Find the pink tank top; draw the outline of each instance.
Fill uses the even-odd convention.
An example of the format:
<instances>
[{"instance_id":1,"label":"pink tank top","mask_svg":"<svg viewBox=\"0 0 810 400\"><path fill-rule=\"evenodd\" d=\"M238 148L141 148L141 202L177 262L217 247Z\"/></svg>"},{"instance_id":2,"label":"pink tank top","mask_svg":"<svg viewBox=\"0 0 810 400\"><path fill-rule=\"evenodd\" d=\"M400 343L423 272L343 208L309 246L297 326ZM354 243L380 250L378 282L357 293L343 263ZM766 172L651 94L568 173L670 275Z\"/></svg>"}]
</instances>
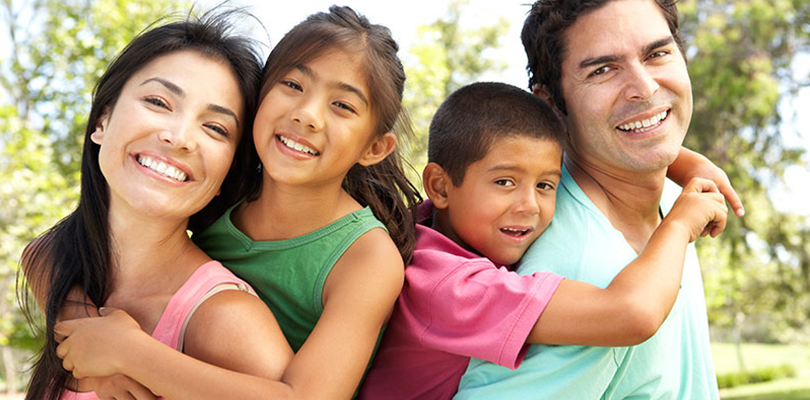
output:
<instances>
[{"instance_id":1,"label":"pink tank top","mask_svg":"<svg viewBox=\"0 0 810 400\"><path fill-rule=\"evenodd\" d=\"M222 290L240 290L255 294L248 284L237 277L217 261L209 261L198 268L195 272L171 298L164 311L151 336L161 342L182 352L183 346L183 339L186 326L197 307L210 297ZM61 400L99 400L98 396L93 392L76 392L65 390L61 396Z\"/></svg>"}]
</instances>

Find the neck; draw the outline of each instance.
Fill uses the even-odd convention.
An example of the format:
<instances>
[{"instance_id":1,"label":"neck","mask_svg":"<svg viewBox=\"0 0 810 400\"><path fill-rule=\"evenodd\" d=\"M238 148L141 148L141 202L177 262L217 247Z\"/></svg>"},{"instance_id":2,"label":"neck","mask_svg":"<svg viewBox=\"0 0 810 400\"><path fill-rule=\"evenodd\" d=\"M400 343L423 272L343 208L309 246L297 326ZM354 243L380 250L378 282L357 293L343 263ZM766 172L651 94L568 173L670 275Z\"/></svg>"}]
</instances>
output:
<instances>
[{"instance_id":1,"label":"neck","mask_svg":"<svg viewBox=\"0 0 810 400\"><path fill-rule=\"evenodd\" d=\"M614 227L622 233L627 241L637 252L641 251L654 230L660 222L659 206L666 176L666 169L649 172L625 171L612 171L605 169L566 153L564 162L572 177L583 191L596 206L608 219Z\"/></svg>"},{"instance_id":2,"label":"neck","mask_svg":"<svg viewBox=\"0 0 810 400\"><path fill-rule=\"evenodd\" d=\"M317 230L352 212L359 210L363 207L343 189L340 182L313 187L279 184L265 175L260 196L256 201L242 204L233 217L234 222L240 230L254 240L284 240L300 236Z\"/></svg>"},{"instance_id":3,"label":"neck","mask_svg":"<svg viewBox=\"0 0 810 400\"><path fill-rule=\"evenodd\" d=\"M175 277L182 282L200 265L210 259L195 246L186 233L187 220L174 220L142 217L136 213L118 213L111 207L109 218L114 258L111 278L112 292L120 292L159 293L164 290L172 293L176 290Z\"/></svg>"}]
</instances>

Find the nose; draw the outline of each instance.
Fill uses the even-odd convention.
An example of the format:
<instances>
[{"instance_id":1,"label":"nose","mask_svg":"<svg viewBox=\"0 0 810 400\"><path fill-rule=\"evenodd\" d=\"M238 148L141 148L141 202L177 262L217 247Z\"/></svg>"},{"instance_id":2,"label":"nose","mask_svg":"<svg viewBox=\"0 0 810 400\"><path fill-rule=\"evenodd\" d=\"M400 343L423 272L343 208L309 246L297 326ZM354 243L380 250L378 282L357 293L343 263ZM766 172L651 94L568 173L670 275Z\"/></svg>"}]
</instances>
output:
<instances>
[{"instance_id":1,"label":"nose","mask_svg":"<svg viewBox=\"0 0 810 400\"><path fill-rule=\"evenodd\" d=\"M167 127L159 132L158 136L161 142L169 145L173 148L185 151L194 151L197 147L197 142L195 136L194 138L196 125L193 121L179 121L175 124Z\"/></svg>"},{"instance_id":2,"label":"nose","mask_svg":"<svg viewBox=\"0 0 810 400\"><path fill-rule=\"evenodd\" d=\"M630 67L628 70L627 80L625 90L625 96L628 101L644 101L648 100L657 92L660 87L654 75L642 64L637 64Z\"/></svg>"},{"instance_id":3,"label":"nose","mask_svg":"<svg viewBox=\"0 0 810 400\"><path fill-rule=\"evenodd\" d=\"M534 215L539 213L540 209L539 205L538 194L534 187L526 185L518 190L516 193L517 198L513 209L515 213L523 215Z\"/></svg>"},{"instance_id":4,"label":"nose","mask_svg":"<svg viewBox=\"0 0 810 400\"><path fill-rule=\"evenodd\" d=\"M294 123L302 125L307 129L311 131L320 131L323 127L323 120L321 108L320 108L314 99L309 99L303 100L292 110L291 117Z\"/></svg>"}]
</instances>

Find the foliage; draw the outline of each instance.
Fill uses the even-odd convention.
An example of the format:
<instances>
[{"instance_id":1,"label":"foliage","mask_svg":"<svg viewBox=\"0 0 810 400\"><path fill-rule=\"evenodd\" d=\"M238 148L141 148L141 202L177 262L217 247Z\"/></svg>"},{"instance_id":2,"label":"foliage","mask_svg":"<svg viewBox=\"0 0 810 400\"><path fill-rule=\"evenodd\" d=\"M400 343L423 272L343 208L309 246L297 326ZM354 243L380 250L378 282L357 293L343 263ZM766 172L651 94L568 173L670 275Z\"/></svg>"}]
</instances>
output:
<instances>
[{"instance_id":1,"label":"foliage","mask_svg":"<svg viewBox=\"0 0 810 400\"><path fill-rule=\"evenodd\" d=\"M134 2L123 0L40 0L19 4L11 0L3 0L0 4L5 31L8 54L3 53L0 62L0 204L0 294L0 346L36 349L41 344L30 333L15 301L15 284L20 253L25 245L70 212L78 196L79 165L86 115L89 111L92 86L116 53L138 33L178 3L170 2Z\"/></svg>"},{"instance_id":2,"label":"foliage","mask_svg":"<svg viewBox=\"0 0 810 400\"><path fill-rule=\"evenodd\" d=\"M759 322L768 329L749 329L750 339L784 341L794 337L810 320L810 241L810 226L805 218L778 210L768 192L774 180L781 179L787 166L804 163L804 149L786 147L781 135L782 121L791 117L780 113L780 103L790 101L800 88L808 85L807 77L797 79L792 71L795 55L810 50L810 9L804 0L684 0L679 3L694 94L694 114L685 145L706 155L726 171L746 204L748 214L743 218L731 218L721 241L698 241L705 280L712 327L727 327L739 339L747 322Z\"/></svg>"},{"instance_id":3,"label":"foliage","mask_svg":"<svg viewBox=\"0 0 810 400\"><path fill-rule=\"evenodd\" d=\"M729 388L749 384L767 382L778 379L796 377L796 371L794 367L789 364L784 364L779 366L766 367L748 372L734 372L717 375L718 387L721 389Z\"/></svg>"},{"instance_id":4,"label":"foliage","mask_svg":"<svg viewBox=\"0 0 810 400\"><path fill-rule=\"evenodd\" d=\"M426 163L428 130L431 118L440 104L450 93L464 85L474 82L485 72L500 71L506 67L503 63L486 55L486 50L497 48L501 39L508 30L508 22L503 18L494 25L464 29L462 16L466 2L457 0L450 3L446 17L429 25L418 27L416 40L412 45L405 61L407 81L404 99L404 104L409 113L414 128L415 138L405 145L405 158L409 160L419 174ZM418 177L409 177L415 182L419 182Z\"/></svg>"}]
</instances>

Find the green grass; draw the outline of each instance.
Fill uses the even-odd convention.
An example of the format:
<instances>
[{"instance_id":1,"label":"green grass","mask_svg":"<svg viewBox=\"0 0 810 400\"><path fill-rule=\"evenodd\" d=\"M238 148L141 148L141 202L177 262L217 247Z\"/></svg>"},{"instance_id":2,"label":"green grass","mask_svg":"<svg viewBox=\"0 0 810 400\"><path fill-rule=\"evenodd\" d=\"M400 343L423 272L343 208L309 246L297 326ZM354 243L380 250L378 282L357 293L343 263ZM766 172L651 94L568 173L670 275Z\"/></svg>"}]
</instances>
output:
<instances>
[{"instance_id":1,"label":"green grass","mask_svg":"<svg viewBox=\"0 0 810 400\"><path fill-rule=\"evenodd\" d=\"M796 378L784 379L762 383L741 386L729 389L721 390L721 399L726 400L810 400L810 346L789 345L743 344L743 356L747 369L752 370L768 366L776 366L784 364L790 364L795 367L797 374ZM724 343L712 343L712 351L716 372L720 374L739 370L736 353L733 345Z\"/></svg>"}]
</instances>

